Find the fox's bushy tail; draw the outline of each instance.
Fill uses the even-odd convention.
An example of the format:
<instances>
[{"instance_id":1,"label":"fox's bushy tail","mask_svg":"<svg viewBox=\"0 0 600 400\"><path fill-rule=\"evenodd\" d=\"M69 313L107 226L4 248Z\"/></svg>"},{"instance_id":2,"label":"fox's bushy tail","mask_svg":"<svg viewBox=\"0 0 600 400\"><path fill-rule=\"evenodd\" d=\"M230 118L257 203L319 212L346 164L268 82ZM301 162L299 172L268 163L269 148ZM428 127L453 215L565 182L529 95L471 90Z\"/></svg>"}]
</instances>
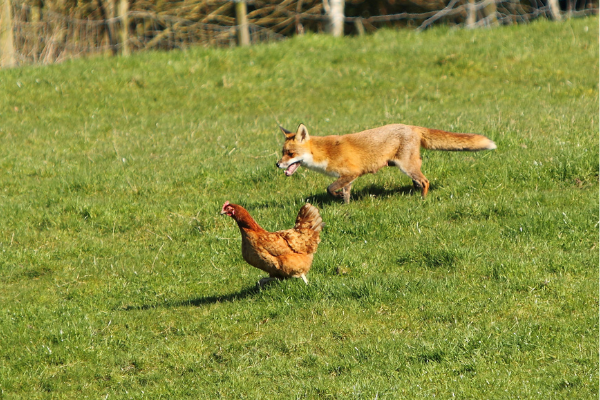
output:
<instances>
[{"instance_id":1,"label":"fox's bushy tail","mask_svg":"<svg viewBox=\"0 0 600 400\"><path fill-rule=\"evenodd\" d=\"M294 228L297 229L311 229L316 232L320 232L324 224L318 209L307 202L300 210L298 214Z\"/></svg>"},{"instance_id":2,"label":"fox's bushy tail","mask_svg":"<svg viewBox=\"0 0 600 400\"><path fill-rule=\"evenodd\" d=\"M457 151L470 151L491 150L496 149L496 144L491 140L483 135L473 134L455 133L434 129L422 128L421 132L421 146L426 149L436 150Z\"/></svg>"}]
</instances>

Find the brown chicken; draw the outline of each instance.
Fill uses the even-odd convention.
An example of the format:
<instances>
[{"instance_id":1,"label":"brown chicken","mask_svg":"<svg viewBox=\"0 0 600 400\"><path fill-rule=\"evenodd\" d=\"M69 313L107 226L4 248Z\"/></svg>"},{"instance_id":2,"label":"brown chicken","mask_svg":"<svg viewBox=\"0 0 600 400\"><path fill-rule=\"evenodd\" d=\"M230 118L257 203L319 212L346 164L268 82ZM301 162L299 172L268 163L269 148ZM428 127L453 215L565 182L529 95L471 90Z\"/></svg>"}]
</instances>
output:
<instances>
[{"instance_id":1,"label":"brown chicken","mask_svg":"<svg viewBox=\"0 0 600 400\"><path fill-rule=\"evenodd\" d=\"M221 214L225 214L233 218L239 226L242 238L242 254L245 261L251 265L268 273L271 277L262 279L258 282L261 285L275 279L284 279L292 277L301 278L308 284L306 275L311 267L313 256L317 249L320 239L320 233L324 224L317 208L307 203L299 211L294 227L291 229L273 232L269 232L260 227L242 206L227 202L222 207Z\"/></svg>"}]
</instances>

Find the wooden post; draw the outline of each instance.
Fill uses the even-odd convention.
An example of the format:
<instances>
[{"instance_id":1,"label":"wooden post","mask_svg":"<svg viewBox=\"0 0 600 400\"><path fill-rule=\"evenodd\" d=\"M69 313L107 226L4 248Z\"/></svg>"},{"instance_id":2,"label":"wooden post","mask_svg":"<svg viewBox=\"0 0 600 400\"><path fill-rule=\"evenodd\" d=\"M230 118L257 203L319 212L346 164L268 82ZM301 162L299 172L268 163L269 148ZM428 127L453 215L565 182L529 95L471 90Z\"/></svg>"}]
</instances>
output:
<instances>
[{"instance_id":1,"label":"wooden post","mask_svg":"<svg viewBox=\"0 0 600 400\"><path fill-rule=\"evenodd\" d=\"M567 3L567 7L566 14L568 19L570 19L572 16L573 8L574 10L573 4L575 0L568 0Z\"/></svg>"},{"instance_id":2,"label":"wooden post","mask_svg":"<svg viewBox=\"0 0 600 400\"><path fill-rule=\"evenodd\" d=\"M120 0L118 10L119 17L121 21L121 29L120 33L121 51L123 56L127 56L130 54L130 50L128 40L128 20L129 0Z\"/></svg>"},{"instance_id":3,"label":"wooden post","mask_svg":"<svg viewBox=\"0 0 600 400\"><path fill-rule=\"evenodd\" d=\"M490 26L497 26L499 25L497 17L497 9L495 0L492 0L488 2L488 3L484 8L484 15L485 13L487 19Z\"/></svg>"},{"instance_id":4,"label":"wooden post","mask_svg":"<svg viewBox=\"0 0 600 400\"><path fill-rule=\"evenodd\" d=\"M296 30L296 34L299 35L303 35L304 33L304 28L301 22L300 13L301 15L303 0L298 0L296 10L295 18Z\"/></svg>"},{"instance_id":5,"label":"wooden post","mask_svg":"<svg viewBox=\"0 0 600 400\"><path fill-rule=\"evenodd\" d=\"M558 3L558 0L548 0L548 4L550 8L550 12L552 16L553 20L558 21L562 20L561 19L560 7Z\"/></svg>"},{"instance_id":6,"label":"wooden post","mask_svg":"<svg viewBox=\"0 0 600 400\"><path fill-rule=\"evenodd\" d=\"M0 0L0 67L12 67L16 66L16 61L14 45L14 37L11 7L10 0Z\"/></svg>"},{"instance_id":7,"label":"wooden post","mask_svg":"<svg viewBox=\"0 0 600 400\"><path fill-rule=\"evenodd\" d=\"M467 8L467 12L466 27L470 29L475 27L476 22L477 18L477 16L476 18L477 12L475 4L475 0L468 0Z\"/></svg>"},{"instance_id":8,"label":"wooden post","mask_svg":"<svg viewBox=\"0 0 600 400\"><path fill-rule=\"evenodd\" d=\"M344 35L344 16L345 0L323 0L323 4L328 17L327 31L335 37L340 37Z\"/></svg>"},{"instance_id":9,"label":"wooden post","mask_svg":"<svg viewBox=\"0 0 600 400\"><path fill-rule=\"evenodd\" d=\"M102 20L104 20L104 25L106 30L106 34L108 38L109 46L112 55L117 55L117 50L116 41L113 35L112 28L109 22L110 17L107 11L106 7L105 2L109 2L112 0L98 0L99 9L101 14Z\"/></svg>"},{"instance_id":10,"label":"wooden post","mask_svg":"<svg viewBox=\"0 0 600 400\"><path fill-rule=\"evenodd\" d=\"M41 11L42 4L42 0L36 0L31 3L30 16L33 28L33 33L34 37L41 37L41 31L42 9ZM30 51L31 56L34 63L38 62L44 46L39 39L32 47Z\"/></svg>"},{"instance_id":11,"label":"wooden post","mask_svg":"<svg viewBox=\"0 0 600 400\"><path fill-rule=\"evenodd\" d=\"M245 0L236 0L235 11L236 9L236 19L238 27L237 29L238 33L238 44L241 46L246 46L250 45L250 41L249 30L247 19L247 6Z\"/></svg>"},{"instance_id":12,"label":"wooden post","mask_svg":"<svg viewBox=\"0 0 600 400\"><path fill-rule=\"evenodd\" d=\"M360 18L355 19L354 23L357 30L357 32L359 36L363 36L365 34L365 30L364 25L362 22L362 18L358 17Z\"/></svg>"}]
</instances>

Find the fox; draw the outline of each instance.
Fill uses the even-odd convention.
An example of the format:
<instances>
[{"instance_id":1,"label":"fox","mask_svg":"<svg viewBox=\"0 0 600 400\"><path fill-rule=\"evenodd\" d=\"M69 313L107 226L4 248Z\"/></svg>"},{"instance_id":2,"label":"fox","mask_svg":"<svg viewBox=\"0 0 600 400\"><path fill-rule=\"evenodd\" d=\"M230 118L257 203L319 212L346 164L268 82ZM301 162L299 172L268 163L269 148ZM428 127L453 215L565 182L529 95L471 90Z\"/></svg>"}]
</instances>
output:
<instances>
[{"instance_id":1,"label":"fox","mask_svg":"<svg viewBox=\"0 0 600 400\"><path fill-rule=\"evenodd\" d=\"M419 149L455 151L475 151L496 149L496 144L485 136L477 134L456 133L416 126L400 124L391 124L351 134L324 136L310 136L305 125L300 123L295 133L279 126L285 137L281 158L275 166L285 170L285 176L290 176L301 166L338 179L326 188L330 195L342 198L346 205L350 202L352 184L358 177L370 173L375 173L385 166L395 166L412 179L416 191L420 190L422 198L425 198L429 190L429 180L421 173L422 160Z\"/></svg>"}]
</instances>

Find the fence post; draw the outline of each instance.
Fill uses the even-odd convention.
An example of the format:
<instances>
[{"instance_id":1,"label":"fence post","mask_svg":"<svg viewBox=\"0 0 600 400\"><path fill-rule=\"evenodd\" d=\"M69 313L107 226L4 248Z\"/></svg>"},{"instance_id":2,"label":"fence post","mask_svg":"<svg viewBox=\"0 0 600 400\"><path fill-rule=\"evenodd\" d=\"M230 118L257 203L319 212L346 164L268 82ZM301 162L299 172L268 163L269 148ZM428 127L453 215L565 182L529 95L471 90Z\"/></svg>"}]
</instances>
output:
<instances>
[{"instance_id":1,"label":"fence post","mask_svg":"<svg viewBox=\"0 0 600 400\"><path fill-rule=\"evenodd\" d=\"M241 46L246 46L250 45L249 29L247 19L247 6L245 0L236 0L235 11L236 9L236 20L238 27L238 44Z\"/></svg>"},{"instance_id":2,"label":"fence post","mask_svg":"<svg viewBox=\"0 0 600 400\"><path fill-rule=\"evenodd\" d=\"M122 55L127 56L130 54L128 39L128 18L129 0L120 0L118 10L119 17L121 21L121 31L120 38L122 49Z\"/></svg>"},{"instance_id":3,"label":"fence post","mask_svg":"<svg viewBox=\"0 0 600 400\"><path fill-rule=\"evenodd\" d=\"M16 66L16 61L14 45L14 37L11 8L10 0L0 0L0 67L12 67Z\"/></svg>"},{"instance_id":4,"label":"fence post","mask_svg":"<svg viewBox=\"0 0 600 400\"><path fill-rule=\"evenodd\" d=\"M473 28L475 27L476 19L477 12L475 4L475 0L468 0L467 8L467 12L466 27L469 28Z\"/></svg>"},{"instance_id":5,"label":"fence post","mask_svg":"<svg viewBox=\"0 0 600 400\"><path fill-rule=\"evenodd\" d=\"M557 21L561 21L560 7L558 3L558 0L548 0L548 3L553 20Z\"/></svg>"},{"instance_id":6,"label":"fence post","mask_svg":"<svg viewBox=\"0 0 600 400\"><path fill-rule=\"evenodd\" d=\"M340 37L344 35L344 16L345 0L323 0L323 5L328 16L327 31L335 37Z\"/></svg>"},{"instance_id":7,"label":"fence post","mask_svg":"<svg viewBox=\"0 0 600 400\"><path fill-rule=\"evenodd\" d=\"M488 3L484 8L484 15L485 13L487 19L490 26L497 26L499 25L497 17L497 10L496 1L492 0L488 2Z\"/></svg>"},{"instance_id":8,"label":"fence post","mask_svg":"<svg viewBox=\"0 0 600 400\"><path fill-rule=\"evenodd\" d=\"M356 28L359 35L359 36L363 36L365 34L365 30L364 25L362 21L362 18L358 17L354 22Z\"/></svg>"}]
</instances>

